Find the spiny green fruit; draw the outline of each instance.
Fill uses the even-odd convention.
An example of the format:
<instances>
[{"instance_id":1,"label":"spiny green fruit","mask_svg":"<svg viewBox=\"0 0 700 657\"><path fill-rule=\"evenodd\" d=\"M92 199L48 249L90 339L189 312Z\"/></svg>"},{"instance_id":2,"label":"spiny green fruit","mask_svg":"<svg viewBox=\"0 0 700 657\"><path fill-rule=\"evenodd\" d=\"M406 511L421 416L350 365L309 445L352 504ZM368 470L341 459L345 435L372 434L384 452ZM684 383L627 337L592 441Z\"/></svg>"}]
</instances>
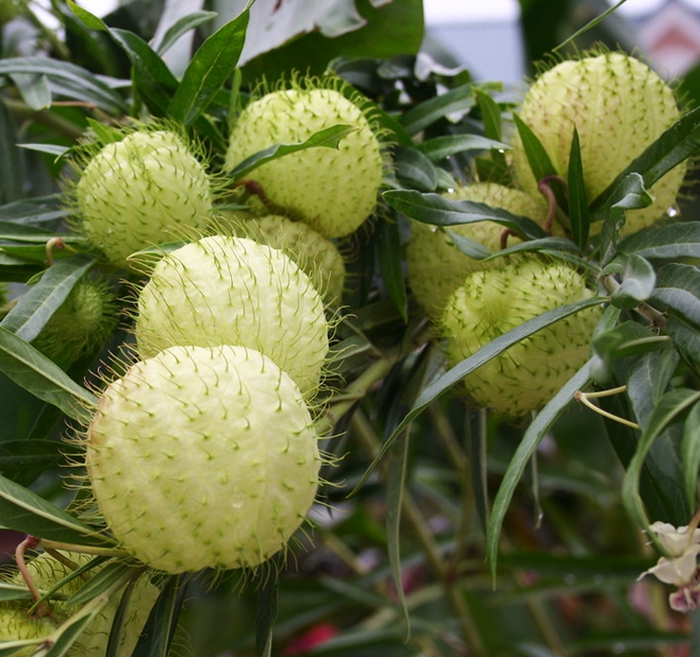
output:
<instances>
[{"instance_id":1,"label":"spiny green fruit","mask_svg":"<svg viewBox=\"0 0 700 657\"><path fill-rule=\"evenodd\" d=\"M412 235L406 247L406 256L408 281L415 298L431 317L439 317L449 296L460 286L468 273L502 266L502 261L497 259L484 262L469 256L458 247L450 236L448 230L480 244L493 253L499 251L504 227L496 222L485 221L475 223L450 226L447 230L414 221L411 227ZM522 191L494 183L482 182L463 186L442 195L447 199L480 202L496 208L504 209L514 214L527 217L540 224L544 221L547 213L546 205ZM516 236L509 236L509 243L520 241Z\"/></svg>"},{"instance_id":2,"label":"spiny green fruit","mask_svg":"<svg viewBox=\"0 0 700 657\"><path fill-rule=\"evenodd\" d=\"M574 128L578 130L586 189L589 201L593 201L637 156L680 117L673 91L657 74L641 61L622 53L614 52L587 57L574 61L564 61L540 75L525 95L519 114L540 140L558 173L566 178ZM681 164L670 171L649 190L656 200L647 208L629 211L623 233L629 234L647 226L664 216L675 203L686 172L686 164ZM533 195L537 193L537 182L531 172L521 140L517 136L513 146L513 163L517 179L523 188Z\"/></svg>"},{"instance_id":3,"label":"spiny green fruit","mask_svg":"<svg viewBox=\"0 0 700 657\"><path fill-rule=\"evenodd\" d=\"M248 238L213 235L169 252L156 264L148 282L139 293L135 331L140 357L146 358L171 345L213 346L220 344L242 345L261 351L291 375L305 394L310 394L318 388L329 346L329 325L325 315L323 301L306 274L283 252Z\"/></svg>"},{"instance_id":4,"label":"spiny green fruit","mask_svg":"<svg viewBox=\"0 0 700 657\"><path fill-rule=\"evenodd\" d=\"M306 223L295 221L280 215L265 215L260 217L256 217L235 221L233 228L236 232L284 252L292 258L309 277L313 285L322 295L327 304L340 303L344 289L346 272L344 259L334 242L323 236Z\"/></svg>"},{"instance_id":5,"label":"spiny green fruit","mask_svg":"<svg viewBox=\"0 0 700 657\"><path fill-rule=\"evenodd\" d=\"M34 601L12 600L0 602L0 642L28 639L43 639L48 637L79 608L68 607L62 599L49 600L50 615L31 616L28 610ZM159 591L147 578L141 576L136 583L130 596L128 609L117 653L118 657L130 657ZM67 653L67 657L104 657L109 636L121 596L119 591L88 625ZM27 562L27 570L40 593L47 592L63 579L72 573L72 568L46 552ZM68 596L80 590L86 583L82 578L74 578L59 589L58 594ZM74 552L67 552L62 555L78 567L85 565L94 557ZM8 578L11 584L25 586L25 581L18 572ZM35 648L30 647L15 654L24 657L33 654ZM94 576L102 567L98 566L88 572L88 577Z\"/></svg>"},{"instance_id":6,"label":"spiny green fruit","mask_svg":"<svg viewBox=\"0 0 700 657\"><path fill-rule=\"evenodd\" d=\"M325 237L342 237L355 231L374 210L382 181L384 164L380 143L366 114L357 103L349 100L341 92L331 88L304 88L300 86L267 93L247 106L238 118L231 132L225 167L230 170L246 158L278 143L292 143L304 141L319 131L342 123L358 128L340 142L338 148L315 147L291 154L264 164L253 170L249 176L258 183L271 203L284 213L305 221Z\"/></svg>"},{"instance_id":7,"label":"spiny green fruit","mask_svg":"<svg viewBox=\"0 0 700 657\"><path fill-rule=\"evenodd\" d=\"M224 345L216 347L176 346L132 366L123 377L108 385L87 431L87 470L95 498L109 528L127 551L153 568L172 573L199 570L208 567L236 568L257 566L284 547L304 519L316 495L321 460L312 418L296 383L267 357L247 347Z\"/></svg>"},{"instance_id":8,"label":"spiny green fruit","mask_svg":"<svg viewBox=\"0 0 700 657\"><path fill-rule=\"evenodd\" d=\"M79 174L73 193L79 215L80 227L90 241L104 252L109 261L123 266L127 257L135 251L173 240L176 235L201 230L206 226L212 205L212 194L210 180L205 168L182 138L172 131L140 129L127 134L121 141L106 144L92 156Z\"/></svg>"},{"instance_id":9,"label":"spiny green fruit","mask_svg":"<svg viewBox=\"0 0 700 657\"><path fill-rule=\"evenodd\" d=\"M448 300L441 322L449 360L453 365L471 355L499 336L533 318L561 306L589 298L594 294L586 287L585 278L568 265L557 262L545 262L535 258L515 260L501 269L472 272ZM518 417L538 408L549 400L589 357L591 334L601 315L600 306L595 306L563 319L523 340L465 377L466 390L481 407L494 409L507 417Z\"/></svg>"},{"instance_id":10,"label":"spiny green fruit","mask_svg":"<svg viewBox=\"0 0 700 657\"><path fill-rule=\"evenodd\" d=\"M108 285L104 280L84 278L75 284L63 303L54 313L32 343L39 350L60 366L64 368L83 357L89 355L99 345L105 341L115 327L117 320L117 305L116 300Z\"/></svg>"}]
</instances>

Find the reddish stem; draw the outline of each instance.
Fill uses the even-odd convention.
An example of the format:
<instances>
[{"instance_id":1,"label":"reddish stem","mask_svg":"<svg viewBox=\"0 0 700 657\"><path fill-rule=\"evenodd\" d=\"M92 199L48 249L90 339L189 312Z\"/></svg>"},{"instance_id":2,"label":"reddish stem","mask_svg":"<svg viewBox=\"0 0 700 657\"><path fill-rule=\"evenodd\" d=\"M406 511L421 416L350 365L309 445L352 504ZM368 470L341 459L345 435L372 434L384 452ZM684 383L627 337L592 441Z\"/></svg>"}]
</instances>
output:
<instances>
[{"instance_id":1,"label":"reddish stem","mask_svg":"<svg viewBox=\"0 0 700 657\"><path fill-rule=\"evenodd\" d=\"M237 182L234 187L244 187L246 191L250 194L257 196L270 213L278 213L278 210L274 204L267 196L262 186L257 181L250 179L244 179Z\"/></svg>"},{"instance_id":2,"label":"reddish stem","mask_svg":"<svg viewBox=\"0 0 700 657\"><path fill-rule=\"evenodd\" d=\"M550 234L556 213L557 205L556 197L552 189L551 184L555 182L566 186L565 180L559 176L555 175L550 175L542 178L538 183L538 191L546 198L548 205L548 209L543 228Z\"/></svg>"}]
</instances>

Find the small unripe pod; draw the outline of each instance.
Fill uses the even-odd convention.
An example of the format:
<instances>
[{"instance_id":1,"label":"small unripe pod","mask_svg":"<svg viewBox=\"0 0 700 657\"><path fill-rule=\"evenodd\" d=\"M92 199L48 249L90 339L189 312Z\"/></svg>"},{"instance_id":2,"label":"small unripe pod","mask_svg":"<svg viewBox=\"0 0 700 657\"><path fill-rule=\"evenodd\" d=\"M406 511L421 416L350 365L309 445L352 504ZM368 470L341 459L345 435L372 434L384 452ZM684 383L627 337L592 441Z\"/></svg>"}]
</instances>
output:
<instances>
[{"instance_id":1,"label":"small unripe pod","mask_svg":"<svg viewBox=\"0 0 700 657\"><path fill-rule=\"evenodd\" d=\"M472 272L448 300L442 318L442 333L446 339L448 358L453 365L473 354L499 336L546 312L567 304L590 298L593 294L586 286L584 278L570 266L557 262L548 263L535 258L519 259L500 269ZM510 418L518 417L537 409L549 400L589 357L592 331L601 317L601 306L595 306L558 321L514 345L467 376L464 381L467 391L480 407L493 409Z\"/></svg>"}]
</instances>

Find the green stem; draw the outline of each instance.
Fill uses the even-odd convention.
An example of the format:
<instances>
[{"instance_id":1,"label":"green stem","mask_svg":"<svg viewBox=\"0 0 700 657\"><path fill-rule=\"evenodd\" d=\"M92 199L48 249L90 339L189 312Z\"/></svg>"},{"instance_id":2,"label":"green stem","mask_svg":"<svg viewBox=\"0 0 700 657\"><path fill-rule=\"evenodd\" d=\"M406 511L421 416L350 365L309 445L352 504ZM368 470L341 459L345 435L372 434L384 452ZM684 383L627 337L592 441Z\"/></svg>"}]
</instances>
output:
<instances>
[{"instance_id":1,"label":"green stem","mask_svg":"<svg viewBox=\"0 0 700 657\"><path fill-rule=\"evenodd\" d=\"M83 129L71 122L47 110L35 110L22 101L10 98L3 98L3 102L14 115L21 119L29 119L40 123L53 130L59 134L73 140L77 140L83 136Z\"/></svg>"},{"instance_id":2,"label":"green stem","mask_svg":"<svg viewBox=\"0 0 700 657\"><path fill-rule=\"evenodd\" d=\"M406 490L402 496L401 509L403 519L407 522L425 557L426 561L441 583L445 597L459 621L464 638L470 649L468 653L474 657L485 657L486 653L483 642L458 584L458 578L454 576L455 571L448 567L427 523L411 494ZM380 442L365 414L361 411L354 413L351 422L351 429L371 458L377 457L380 447Z\"/></svg>"}]
</instances>

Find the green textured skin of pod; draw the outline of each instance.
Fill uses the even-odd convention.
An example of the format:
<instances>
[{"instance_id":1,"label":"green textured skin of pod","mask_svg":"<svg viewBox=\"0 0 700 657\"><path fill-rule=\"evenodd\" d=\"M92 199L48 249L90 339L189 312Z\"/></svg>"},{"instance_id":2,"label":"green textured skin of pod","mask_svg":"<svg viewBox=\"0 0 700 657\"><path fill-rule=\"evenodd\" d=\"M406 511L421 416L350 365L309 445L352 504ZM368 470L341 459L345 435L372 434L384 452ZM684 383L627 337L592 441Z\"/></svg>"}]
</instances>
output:
<instances>
[{"instance_id":1,"label":"green textured skin of pod","mask_svg":"<svg viewBox=\"0 0 700 657\"><path fill-rule=\"evenodd\" d=\"M584 278L569 266L554 262L548 263L535 258L517 260L501 269L472 272L451 296L442 315L441 326L450 363L455 364L471 355L499 336L533 318L561 306L589 298L594 294L586 287ZM603 312L598 305L563 319L523 340L468 375L464 381L467 391L480 407L494 409L506 417L515 418L537 409L549 400L589 357L591 335Z\"/></svg>"},{"instance_id":2,"label":"green textured skin of pod","mask_svg":"<svg viewBox=\"0 0 700 657\"><path fill-rule=\"evenodd\" d=\"M316 434L308 408L296 384L266 356L246 347L225 345L217 347L172 347L132 366L122 378L107 386L87 433L87 470L95 498L109 528L127 551L151 567L170 573L200 570L207 567L237 568L255 567L283 548L303 521L317 494L320 460Z\"/></svg>"},{"instance_id":3,"label":"green textured skin of pod","mask_svg":"<svg viewBox=\"0 0 700 657\"><path fill-rule=\"evenodd\" d=\"M83 357L89 355L96 347L104 342L117 324L117 305L114 297L106 283L85 278L77 282L62 304L51 317L38 335L32 342L33 346L64 368Z\"/></svg>"},{"instance_id":4,"label":"green textured skin of pod","mask_svg":"<svg viewBox=\"0 0 700 657\"><path fill-rule=\"evenodd\" d=\"M30 616L27 610L32 603L13 600L0 602L0 642L34 638L45 638L57 629L59 625L77 611L78 607L67 607L62 600L52 600L48 603L53 615L40 618ZM160 592L146 577L140 577L132 591L116 657L130 657L150 611ZM121 595L119 591L87 626L78 639L66 653L67 657L104 657L109 636ZM71 574L72 569L46 552L27 562L27 569L34 583L41 592L49 591L61 580ZM77 592L86 583L78 577L66 583L58 592L64 595L70 595ZM88 555L64 551L63 555L78 567L83 566L94 557ZM14 573L9 579L10 584L25 585L20 573ZM33 648L17 653L23 657L31 655ZM93 576L100 570L98 566L88 572Z\"/></svg>"},{"instance_id":5,"label":"green textured skin of pod","mask_svg":"<svg viewBox=\"0 0 700 657\"><path fill-rule=\"evenodd\" d=\"M278 215L265 215L239 221L236 228L238 232L259 242L280 250L289 255L309 277L317 291L322 295L326 304L336 304L340 302L345 285L346 272L344 259L334 242L323 236L307 224Z\"/></svg>"},{"instance_id":6,"label":"green textured skin of pod","mask_svg":"<svg viewBox=\"0 0 700 657\"><path fill-rule=\"evenodd\" d=\"M95 154L80 174L74 193L80 217L80 227L92 244L101 249L108 259L115 264L124 265L127 257L136 251L173 240L184 232L203 230L207 224L212 206L210 181L203 166L180 137L173 132L162 130L141 130L130 133L120 141L108 144Z\"/></svg>"},{"instance_id":7,"label":"green textured skin of pod","mask_svg":"<svg viewBox=\"0 0 700 657\"><path fill-rule=\"evenodd\" d=\"M321 297L306 274L284 252L247 238L216 235L199 240L168 253L157 263L148 282L139 293L135 329L139 355L146 358L171 345L212 346L222 344L242 345L261 351L291 375L306 395L313 393L318 387L329 348L329 327Z\"/></svg>"},{"instance_id":8,"label":"green textured skin of pod","mask_svg":"<svg viewBox=\"0 0 700 657\"><path fill-rule=\"evenodd\" d=\"M566 177L574 128L578 130L586 189L589 203L605 190L614 178L681 116L672 88L643 62L622 53L606 53L598 56L562 62L540 75L525 95L518 115L539 138L559 175ZM648 226L665 216L674 205L686 172L685 162L671 170L650 189L655 202L646 208L628 211L623 234L630 234ZM533 195L537 194L537 182L531 172L521 140L516 136L513 146L513 166L520 186ZM593 233L600 230L599 225L593 225Z\"/></svg>"},{"instance_id":9,"label":"green textured skin of pod","mask_svg":"<svg viewBox=\"0 0 700 657\"><path fill-rule=\"evenodd\" d=\"M429 316L438 319L449 297L461 284L467 274L476 271L501 267L503 262L497 259L485 262L471 257L460 250L446 230L427 224L412 222L412 236L406 246L407 275L409 284L416 299ZM485 203L493 207L504 209L514 214L527 217L540 224L544 221L547 211L545 203L529 196L525 192L494 183L483 182L471 184L443 194L444 198ZM475 223L450 226L449 230L477 242L493 252L500 250L500 242L504 227L495 222L485 221ZM519 242L517 237L509 236L509 242Z\"/></svg>"},{"instance_id":10,"label":"green textured skin of pod","mask_svg":"<svg viewBox=\"0 0 700 657\"><path fill-rule=\"evenodd\" d=\"M303 220L325 237L341 237L354 232L374 210L383 177L383 158L379 141L362 110L335 89L289 89L271 92L250 103L239 116L231 132L225 167L230 170L246 158L277 143L292 143L304 141L320 130L339 124L347 124L358 128L340 142L338 148L315 147L291 154L262 165L252 171L250 177L260 184L268 199L285 213Z\"/></svg>"}]
</instances>

